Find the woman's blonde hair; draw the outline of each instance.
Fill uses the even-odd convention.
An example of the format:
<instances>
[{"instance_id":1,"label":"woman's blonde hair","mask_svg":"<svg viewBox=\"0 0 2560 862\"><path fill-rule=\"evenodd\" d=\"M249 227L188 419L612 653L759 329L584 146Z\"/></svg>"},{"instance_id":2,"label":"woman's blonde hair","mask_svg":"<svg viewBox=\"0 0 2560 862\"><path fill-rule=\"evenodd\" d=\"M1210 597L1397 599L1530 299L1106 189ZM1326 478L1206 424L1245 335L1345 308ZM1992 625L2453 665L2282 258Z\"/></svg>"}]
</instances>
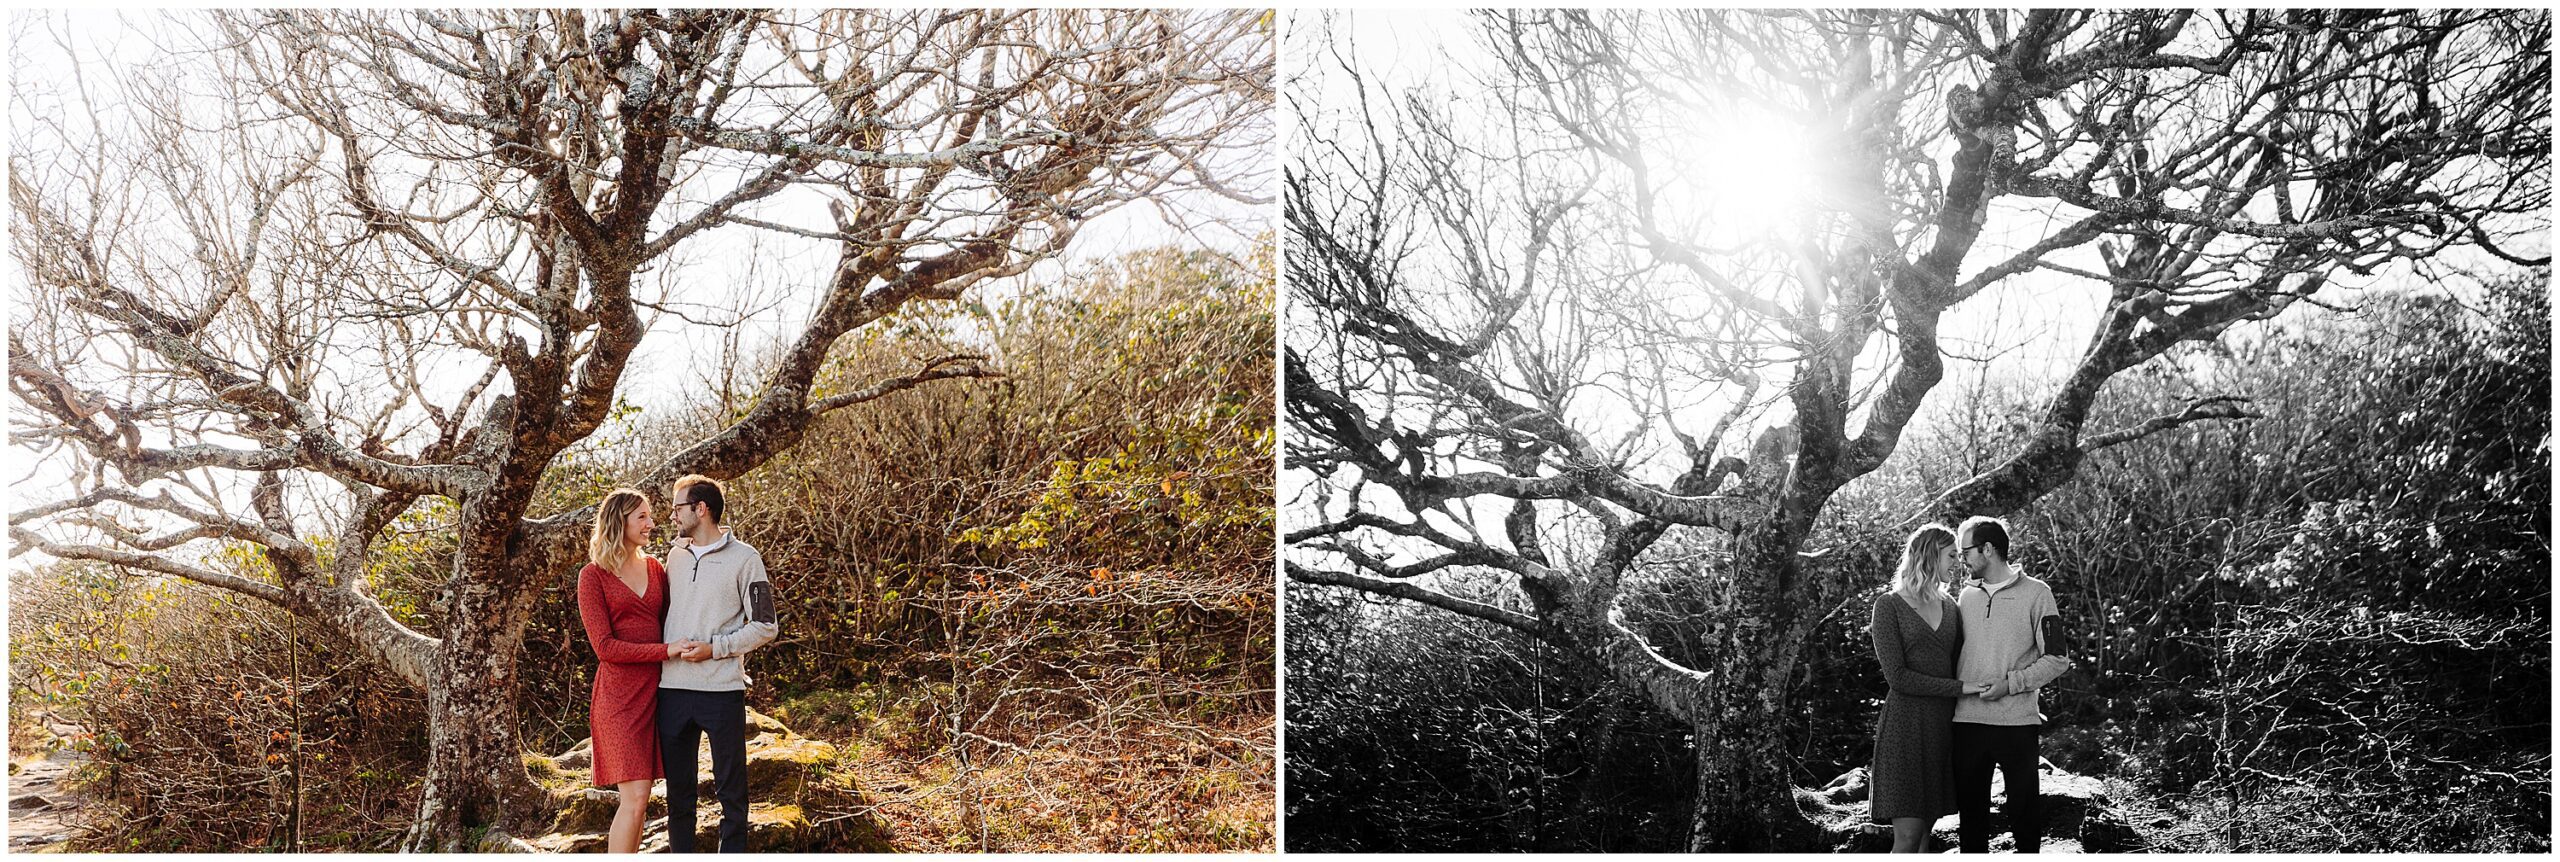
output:
<instances>
[{"instance_id":1,"label":"woman's blonde hair","mask_svg":"<svg viewBox=\"0 0 2560 862\"><path fill-rule=\"evenodd\" d=\"M610 491L599 505L588 543L590 562L610 571L629 560L636 550L627 546L624 530L624 522L634 511L649 505L649 498L641 490L625 487Z\"/></svg>"},{"instance_id":2,"label":"woman's blonde hair","mask_svg":"<svg viewBox=\"0 0 2560 862\"><path fill-rule=\"evenodd\" d=\"M1922 591L1935 585L1944 565L1944 551L1955 544L1955 534L1943 525L1928 524L1915 529L1910 535L1891 585L1894 592L1913 597L1923 595Z\"/></svg>"}]
</instances>

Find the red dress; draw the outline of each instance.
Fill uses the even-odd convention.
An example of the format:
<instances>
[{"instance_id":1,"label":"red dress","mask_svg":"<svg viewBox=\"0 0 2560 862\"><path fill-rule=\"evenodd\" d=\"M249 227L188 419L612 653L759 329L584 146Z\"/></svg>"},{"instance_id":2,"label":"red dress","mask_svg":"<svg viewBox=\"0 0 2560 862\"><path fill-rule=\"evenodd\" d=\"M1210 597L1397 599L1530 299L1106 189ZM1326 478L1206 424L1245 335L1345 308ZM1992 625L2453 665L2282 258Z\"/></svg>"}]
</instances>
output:
<instances>
[{"instance_id":1,"label":"red dress","mask_svg":"<svg viewBox=\"0 0 2560 862\"><path fill-rule=\"evenodd\" d=\"M579 609L588 640L599 659L591 702L594 780L598 786L611 786L624 781L658 779L662 771L657 742L655 714L661 664L667 657L659 626L668 588L665 571L656 559L647 560L647 594L636 595L613 573L591 563L581 569L579 581Z\"/></svg>"}]
</instances>

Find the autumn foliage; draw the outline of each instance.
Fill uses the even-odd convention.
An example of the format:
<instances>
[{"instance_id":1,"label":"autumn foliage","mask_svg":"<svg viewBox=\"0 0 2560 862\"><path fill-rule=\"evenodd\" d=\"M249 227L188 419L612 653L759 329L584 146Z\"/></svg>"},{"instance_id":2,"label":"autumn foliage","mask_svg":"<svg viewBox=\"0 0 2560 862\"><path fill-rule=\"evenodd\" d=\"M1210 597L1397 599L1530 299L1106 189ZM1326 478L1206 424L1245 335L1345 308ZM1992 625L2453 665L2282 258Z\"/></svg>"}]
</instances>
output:
<instances>
[{"instance_id":1,"label":"autumn foliage","mask_svg":"<svg viewBox=\"0 0 2560 862\"><path fill-rule=\"evenodd\" d=\"M1002 379L895 394L815 423L799 446L730 485L731 524L763 552L775 579L783 636L751 658L750 704L844 750L836 769L866 792L905 850L1267 850L1272 846L1271 289L1268 258L1168 249L1128 254L945 316L907 315L839 350L819 379L819 396L951 350L986 354ZM123 812L82 846L142 850L387 849L412 813L423 756L423 700L324 632L275 609L179 581L141 582L83 564L55 566L12 581L12 724L32 741L44 720L81 724L92 790ZM526 640L520 691L528 746L557 753L584 737L591 655L578 631L571 573L562 572L539 598ZM711 389L678 409L619 408L611 424L547 476L540 506L571 510L663 454L672 430L717 426L747 395ZM452 559L446 508L422 506L376 550L371 589L404 624L436 632L445 606L433 588ZM210 562L250 570L260 558L244 551Z\"/></svg>"}]
</instances>

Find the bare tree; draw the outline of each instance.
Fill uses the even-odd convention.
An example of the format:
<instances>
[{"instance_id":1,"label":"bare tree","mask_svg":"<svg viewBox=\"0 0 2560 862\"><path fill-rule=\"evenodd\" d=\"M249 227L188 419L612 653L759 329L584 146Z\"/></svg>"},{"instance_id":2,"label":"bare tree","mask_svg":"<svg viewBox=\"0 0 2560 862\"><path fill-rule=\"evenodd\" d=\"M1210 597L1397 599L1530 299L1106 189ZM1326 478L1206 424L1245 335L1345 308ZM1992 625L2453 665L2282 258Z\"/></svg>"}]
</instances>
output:
<instances>
[{"instance_id":1,"label":"bare tree","mask_svg":"<svg viewBox=\"0 0 2560 862\"><path fill-rule=\"evenodd\" d=\"M1846 570L1806 544L1835 494L1886 463L1944 375L1950 314L1990 314L1984 295L2022 274L2077 281L2105 301L2010 457L1914 506L1913 519L2012 512L2069 481L2087 454L2193 422L2248 418L2246 393L2218 394L2120 429L2088 427L2107 380L2170 349L2318 298L2332 279L2419 270L2440 255L2547 264L2549 24L2542 12L2227 12L1484 13L1475 37L1490 61L1480 91L1420 90L1397 100L1338 58L1361 101L1317 107L1285 183L1291 320L1285 366L1289 467L1318 479L1291 511L1290 578L1407 599L1529 632L1609 674L1696 729L1694 851L1803 848L1780 727L1814 627L1878 573ZM1690 181L1711 129L1809 129L1800 206L1701 194ZM1671 585L1708 607L1687 658L1660 647L1625 603L1672 530L1700 530L1715 576ZM1508 574L1510 595L1452 595L1423 576L1461 566Z\"/></svg>"},{"instance_id":2,"label":"bare tree","mask_svg":"<svg viewBox=\"0 0 2560 862\"><path fill-rule=\"evenodd\" d=\"M753 398L729 423L627 481L658 490L682 473L735 476L794 444L814 417L932 381L994 374L977 356L951 355L855 389L824 386L820 373L849 334L918 302L946 301L1062 253L1082 222L1122 204L1207 192L1248 199L1262 182L1272 53L1269 22L1255 13L1037 12L227 12L179 24L208 44L52 95L22 91L11 171L13 251L27 281L11 331L12 443L78 463L66 497L27 501L9 516L16 547L222 587L324 622L429 697L431 755L409 849L461 849L475 825L524 835L554 810L522 768L514 693L518 650L536 592L577 569L589 510L535 511L548 468L607 422L629 381L643 337L713 318L741 292L717 261L757 234L806 246L795 282L811 297ZM367 567L388 526L430 498L449 498L458 542L439 632L404 627L367 593ZM212 541L254 545L259 566L222 568L200 551Z\"/></svg>"}]
</instances>

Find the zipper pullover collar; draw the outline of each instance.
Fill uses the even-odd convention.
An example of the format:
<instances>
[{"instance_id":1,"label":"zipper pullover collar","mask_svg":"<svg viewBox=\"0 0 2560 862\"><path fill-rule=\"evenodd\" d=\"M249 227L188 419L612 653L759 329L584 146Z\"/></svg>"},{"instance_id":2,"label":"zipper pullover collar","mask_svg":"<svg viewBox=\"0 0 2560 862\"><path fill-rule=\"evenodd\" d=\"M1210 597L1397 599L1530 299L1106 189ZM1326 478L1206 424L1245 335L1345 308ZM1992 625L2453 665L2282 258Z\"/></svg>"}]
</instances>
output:
<instances>
[{"instance_id":1,"label":"zipper pullover collar","mask_svg":"<svg viewBox=\"0 0 2560 862\"><path fill-rule=\"evenodd\" d=\"M729 545L733 536L731 527L722 526L720 530L719 539L707 545L688 548L695 558L696 565L688 567L689 581L699 581L699 558Z\"/></svg>"},{"instance_id":2,"label":"zipper pullover collar","mask_svg":"<svg viewBox=\"0 0 2560 862\"><path fill-rule=\"evenodd\" d=\"M2024 572L2012 566L2010 570L2010 578L1995 584L1985 579L1976 579L1973 584L1984 591L1985 597L1984 609L1987 620L1990 615L1991 599L1995 598L1997 593L2018 584L2024 578Z\"/></svg>"}]
</instances>

